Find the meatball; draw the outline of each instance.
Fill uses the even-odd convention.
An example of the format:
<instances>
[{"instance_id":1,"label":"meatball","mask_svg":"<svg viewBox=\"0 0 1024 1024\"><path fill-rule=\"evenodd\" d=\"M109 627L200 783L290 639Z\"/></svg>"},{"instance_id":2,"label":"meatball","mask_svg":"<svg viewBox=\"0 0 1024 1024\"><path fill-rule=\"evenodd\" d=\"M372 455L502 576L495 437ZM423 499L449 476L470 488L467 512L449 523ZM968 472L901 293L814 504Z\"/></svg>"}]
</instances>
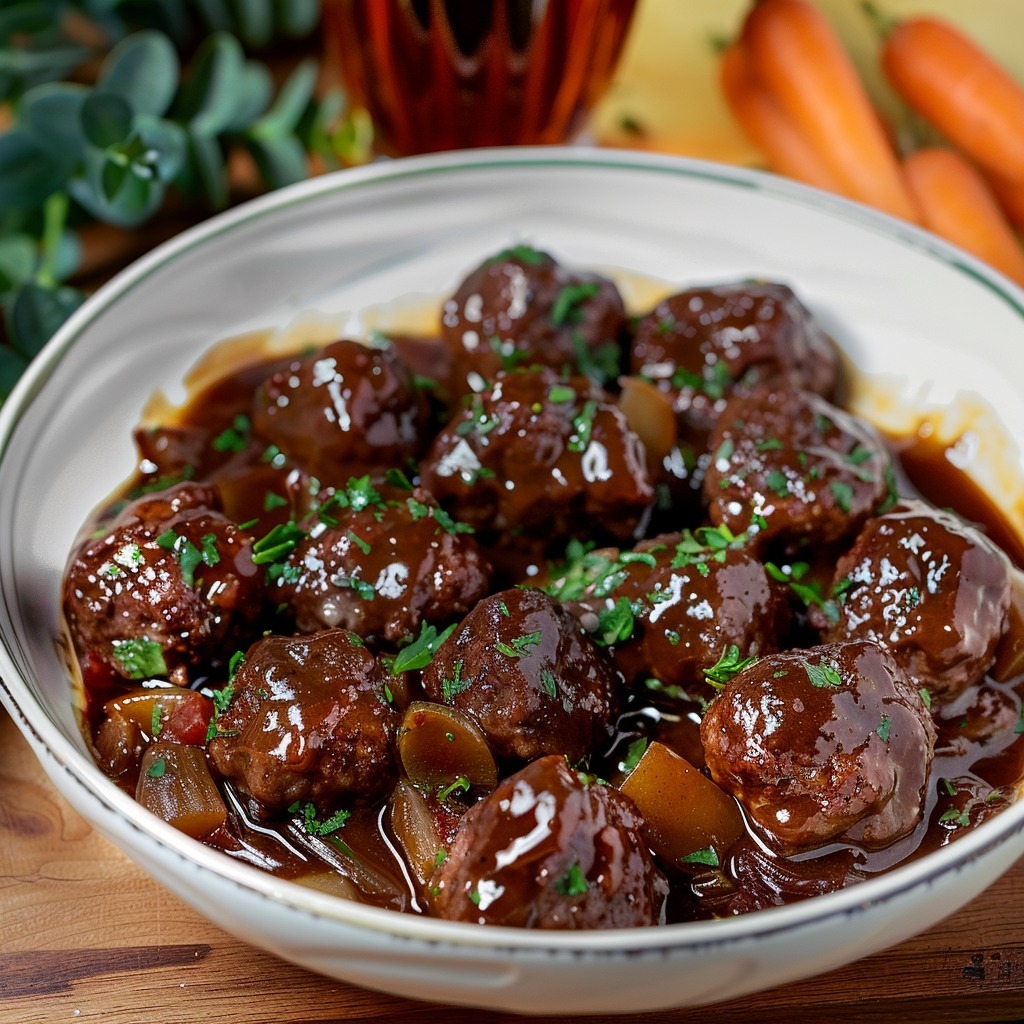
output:
<instances>
[{"instance_id":1,"label":"meatball","mask_svg":"<svg viewBox=\"0 0 1024 1024\"><path fill-rule=\"evenodd\" d=\"M562 757L553 755L539 759L503 781L493 793L464 814L448 854L432 878L433 912L444 918L490 924L548 929L610 928L647 926L662 923L668 883L655 865L642 836L640 815L631 801L618 790L572 770Z\"/></svg>"},{"instance_id":2,"label":"meatball","mask_svg":"<svg viewBox=\"0 0 1024 1024\"><path fill-rule=\"evenodd\" d=\"M389 344L373 345L342 339L306 357L295 359L287 368L274 373L256 390L252 411L252 428L259 437L272 444L324 482L338 483L374 470L403 465L418 453L420 438L426 415L426 405L417 389L411 372Z\"/></svg>"},{"instance_id":3,"label":"meatball","mask_svg":"<svg viewBox=\"0 0 1024 1024\"><path fill-rule=\"evenodd\" d=\"M712 668L735 647L746 658L778 650L779 640L790 620L787 597L746 545L705 527L697 531L657 536L624 553L613 550L589 552L574 579L564 577L554 582L553 593L569 598L581 595L569 605L588 629L610 644L615 664L630 684L651 676L669 685L687 688L704 684L704 670Z\"/></svg>"},{"instance_id":4,"label":"meatball","mask_svg":"<svg viewBox=\"0 0 1024 1024\"><path fill-rule=\"evenodd\" d=\"M455 417L436 438L421 467L423 486L466 522L487 533L511 531L549 543L577 531L604 532L618 539L631 538L649 513L654 496L647 472L643 445L608 396L585 378L564 379L548 368L499 374L495 383Z\"/></svg>"},{"instance_id":5,"label":"meatball","mask_svg":"<svg viewBox=\"0 0 1024 1024\"><path fill-rule=\"evenodd\" d=\"M249 647L230 687L231 701L216 720L217 734L209 743L209 754L221 776L236 781L240 789L269 809L282 812L296 802L313 802L321 812L345 804L365 804L384 793L395 778L391 745L400 715L384 698L385 672L359 638L343 630L329 630L306 637L265 636Z\"/></svg>"},{"instance_id":6,"label":"meatball","mask_svg":"<svg viewBox=\"0 0 1024 1024\"><path fill-rule=\"evenodd\" d=\"M342 626L366 637L381 637L392 642L417 634L423 621L436 623L464 614L487 592L491 568L467 528L443 512L431 496L422 489L395 498L393 489L376 489L362 479L323 500L315 517L318 521L297 546L279 576L275 593L290 605L299 632L313 632L326 627Z\"/></svg>"},{"instance_id":7,"label":"meatball","mask_svg":"<svg viewBox=\"0 0 1024 1024\"><path fill-rule=\"evenodd\" d=\"M481 392L500 370L535 364L586 374L602 384L618 377L622 355L619 341L625 322L623 302L613 282L599 275L574 271L560 265L549 255L521 245L492 257L472 271L442 308L441 330L455 367L456 389Z\"/></svg>"},{"instance_id":8,"label":"meatball","mask_svg":"<svg viewBox=\"0 0 1024 1024\"><path fill-rule=\"evenodd\" d=\"M828 544L853 535L871 514L892 500L893 472L890 458L878 434L868 424L849 415L810 391L760 389L729 401L709 441L712 455L703 484L710 519L717 524L724 524L737 534L749 530L762 542L775 541L793 550L803 541Z\"/></svg>"},{"instance_id":9,"label":"meatball","mask_svg":"<svg viewBox=\"0 0 1024 1024\"><path fill-rule=\"evenodd\" d=\"M939 701L951 700L980 679L992 662L997 645L1006 628L1011 592L1010 564L1006 555L978 530L955 515L918 500L906 500L886 514L868 520L849 551L837 562L833 590L840 597L830 618L818 612L815 619L826 640L835 641L859 637L871 639L888 649L898 663Z\"/></svg>"},{"instance_id":10,"label":"meatball","mask_svg":"<svg viewBox=\"0 0 1024 1024\"><path fill-rule=\"evenodd\" d=\"M70 634L79 657L97 657L121 677L134 679L166 675L186 685L191 669L220 665L237 646L250 642L263 607L263 590L248 538L220 512L217 489L205 485L179 484L165 491L140 498L128 504L102 532L84 541L73 555L63 579L63 606Z\"/></svg>"},{"instance_id":11,"label":"meatball","mask_svg":"<svg viewBox=\"0 0 1024 1024\"><path fill-rule=\"evenodd\" d=\"M583 632L577 621L546 593L533 588L513 588L481 600L440 648L423 674L422 686L430 699L452 705L478 722L496 756L522 762L548 754L561 754L577 764L598 744L609 739L611 719L617 704L618 679L611 665Z\"/></svg>"},{"instance_id":12,"label":"meatball","mask_svg":"<svg viewBox=\"0 0 1024 1024\"><path fill-rule=\"evenodd\" d=\"M682 436L698 443L709 433L730 396L744 394L760 382L787 383L829 396L835 387L838 362L835 346L787 285L769 282L743 282L686 290L663 300L638 323L631 349L631 372L650 378L663 391L672 396Z\"/></svg>"},{"instance_id":13,"label":"meatball","mask_svg":"<svg viewBox=\"0 0 1024 1024\"><path fill-rule=\"evenodd\" d=\"M753 821L785 851L843 840L868 849L886 847L912 831L922 816L936 730L917 687L887 652L873 642L861 640L766 656L734 676L708 708L699 730L712 779L741 802Z\"/></svg>"}]
</instances>

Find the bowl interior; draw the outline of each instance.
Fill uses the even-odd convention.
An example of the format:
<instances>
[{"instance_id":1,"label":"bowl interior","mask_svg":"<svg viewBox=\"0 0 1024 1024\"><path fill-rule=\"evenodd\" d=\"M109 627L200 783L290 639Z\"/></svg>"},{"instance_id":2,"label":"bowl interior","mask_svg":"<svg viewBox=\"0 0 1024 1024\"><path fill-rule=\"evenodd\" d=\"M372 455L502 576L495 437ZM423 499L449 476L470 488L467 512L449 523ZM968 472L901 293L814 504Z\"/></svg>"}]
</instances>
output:
<instances>
[{"instance_id":1,"label":"bowl interior","mask_svg":"<svg viewBox=\"0 0 1024 1024\"><path fill-rule=\"evenodd\" d=\"M999 499L1005 513L1024 536L1023 464L1014 438L1024 438L1024 359L1024 296L1010 284L922 232L831 197L751 172L679 160L580 150L519 150L447 155L380 165L309 182L223 215L169 243L134 265L88 302L50 344L0 413L0 671L1 692L35 740L72 765L89 787L112 798L112 787L91 764L79 733L59 637L59 592L62 569L79 527L92 509L131 473L135 458L130 433L155 388L177 400L186 371L211 343L247 331L288 327L295 337L372 321L385 326L396 296L400 313L435 305L480 258L519 240L547 249L564 262L606 270L620 281L628 303L641 310L654 292L692 284L756 277L787 281L820 319L871 385L859 400L884 420L951 406L963 410L959 429L979 432L975 471L984 481L1001 480ZM1008 834L1024 820L1024 807L1016 806L988 831ZM120 806L143 830L153 827L141 808Z\"/></svg>"}]
</instances>

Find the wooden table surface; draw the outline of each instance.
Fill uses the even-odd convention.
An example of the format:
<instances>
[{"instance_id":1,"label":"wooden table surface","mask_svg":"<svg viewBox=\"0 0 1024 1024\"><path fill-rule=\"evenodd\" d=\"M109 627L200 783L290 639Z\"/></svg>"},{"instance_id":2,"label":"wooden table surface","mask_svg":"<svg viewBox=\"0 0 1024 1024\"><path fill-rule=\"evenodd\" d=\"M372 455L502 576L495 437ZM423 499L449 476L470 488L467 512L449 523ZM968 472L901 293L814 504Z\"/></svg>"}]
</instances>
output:
<instances>
[{"instance_id":1,"label":"wooden table surface","mask_svg":"<svg viewBox=\"0 0 1024 1024\"><path fill-rule=\"evenodd\" d=\"M0 710L0 1024L49 1024L60 1021L102 1021L106 1024L227 1024L279 1024L298 1021L506 1022L522 1019L510 1015L416 1003L331 981L279 961L228 936L164 890L85 824L54 790L9 716ZM703 1010L579 1019L707 1024L791 1024L873 1022L891 1024L1006 1022L1024 1018L1024 864L1022 860L977 900L930 931L891 950L814 979Z\"/></svg>"}]
</instances>

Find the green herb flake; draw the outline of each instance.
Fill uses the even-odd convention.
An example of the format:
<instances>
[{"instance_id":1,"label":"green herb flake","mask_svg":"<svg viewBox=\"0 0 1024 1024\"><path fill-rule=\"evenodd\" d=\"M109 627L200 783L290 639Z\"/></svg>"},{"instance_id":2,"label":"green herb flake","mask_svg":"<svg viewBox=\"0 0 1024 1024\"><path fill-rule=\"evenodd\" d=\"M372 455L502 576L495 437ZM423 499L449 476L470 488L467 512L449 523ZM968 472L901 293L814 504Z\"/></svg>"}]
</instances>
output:
<instances>
[{"instance_id":1,"label":"green herb flake","mask_svg":"<svg viewBox=\"0 0 1024 1024\"><path fill-rule=\"evenodd\" d=\"M517 658L521 657L528 653L531 647L538 645L541 641L542 635L540 631L536 631L513 638L510 642L498 640L494 645L496 650L508 657Z\"/></svg>"},{"instance_id":2,"label":"green herb flake","mask_svg":"<svg viewBox=\"0 0 1024 1024\"><path fill-rule=\"evenodd\" d=\"M579 323L583 317L582 304L587 300L597 295L600 290L600 284L595 281L565 284L560 290L551 309L550 316L551 323L556 327L562 327Z\"/></svg>"},{"instance_id":3,"label":"green herb flake","mask_svg":"<svg viewBox=\"0 0 1024 1024\"><path fill-rule=\"evenodd\" d=\"M833 480L829 486L832 494L835 500L836 504L843 513L848 514L851 512L854 493L852 485L845 481Z\"/></svg>"},{"instance_id":4,"label":"green herb flake","mask_svg":"<svg viewBox=\"0 0 1024 1024\"><path fill-rule=\"evenodd\" d=\"M162 717L162 707L156 702L152 708L151 717L151 723L150 734L154 739L158 737L163 728Z\"/></svg>"},{"instance_id":5,"label":"green herb flake","mask_svg":"<svg viewBox=\"0 0 1024 1024\"><path fill-rule=\"evenodd\" d=\"M629 599L625 597L620 597L613 607L601 611L598 616L598 634L595 638L597 643L603 646L610 646L628 640L633 634L637 610Z\"/></svg>"},{"instance_id":6,"label":"green herb flake","mask_svg":"<svg viewBox=\"0 0 1024 1024\"><path fill-rule=\"evenodd\" d=\"M486 261L488 265L500 262L515 261L529 265L542 265L550 261L550 257L527 244L518 244L503 250Z\"/></svg>"},{"instance_id":7,"label":"green herb flake","mask_svg":"<svg viewBox=\"0 0 1024 1024\"><path fill-rule=\"evenodd\" d=\"M288 505L288 500L284 497L273 491L268 490L265 494L264 498L263 507L264 511L272 511L278 508L284 507Z\"/></svg>"},{"instance_id":8,"label":"green herb flake","mask_svg":"<svg viewBox=\"0 0 1024 1024\"><path fill-rule=\"evenodd\" d=\"M548 393L548 400L554 404L561 404L573 402L576 398L576 393L574 389L565 385L553 385Z\"/></svg>"},{"instance_id":9,"label":"green herb flake","mask_svg":"<svg viewBox=\"0 0 1024 1024\"><path fill-rule=\"evenodd\" d=\"M475 529L471 525L457 521L447 512L443 508L437 507L432 509L433 517L438 524L440 528L450 535L467 534L471 534L475 533Z\"/></svg>"},{"instance_id":10,"label":"green herb flake","mask_svg":"<svg viewBox=\"0 0 1024 1024\"><path fill-rule=\"evenodd\" d=\"M631 742L628 747L625 758L619 764L619 769L626 773L632 772L636 767L647 748L648 744L648 740L644 737L639 737Z\"/></svg>"},{"instance_id":11,"label":"green herb flake","mask_svg":"<svg viewBox=\"0 0 1024 1024\"><path fill-rule=\"evenodd\" d=\"M303 829L311 836L320 837L328 836L340 830L351 816L351 812L343 809L338 810L324 820L319 820L315 805L311 802L301 803L297 801L288 807L288 811L294 814L301 813Z\"/></svg>"},{"instance_id":12,"label":"green herb flake","mask_svg":"<svg viewBox=\"0 0 1024 1024\"><path fill-rule=\"evenodd\" d=\"M877 734L883 742L888 742L890 737L891 725L891 719L889 715L882 715L880 723L876 729Z\"/></svg>"},{"instance_id":13,"label":"green herb flake","mask_svg":"<svg viewBox=\"0 0 1024 1024\"><path fill-rule=\"evenodd\" d=\"M790 494L789 483L787 478L783 472L774 468L765 475L765 482L767 487L771 490L779 497L785 497Z\"/></svg>"},{"instance_id":14,"label":"green herb flake","mask_svg":"<svg viewBox=\"0 0 1024 1024\"><path fill-rule=\"evenodd\" d=\"M147 776L154 779L162 778L166 772L166 760L162 757L157 757L147 770Z\"/></svg>"},{"instance_id":15,"label":"green herb flake","mask_svg":"<svg viewBox=\"0 0 1024 1024\"><path fill-rule=\"evenodd\" d=\"M472 678L462 678L464 664L463 660L457 660L453 666L452 675L444 677L441 684L442 694L442 700L446 703L451 703L454 697L468 689L472 684Z\"/></svg>"},{"instance_id":16,"label":"green herb flake","mask_svg":"<svg viewBox=\"0 0 1024 1024\"><path fill-rule=\"evenodd\" d=\"M337 587L351 589L355 591L359 598L365 601L373 601L376 597L376 591L373 585L367 581L356 576L350 575L339 574L332 577L330 582Z\"/></svg>"},{"instance_id":17,"label":"green herb flake","mask_svg":"<svg viewBox=\"0 0 1024 1024\"><path fill-rule=\"evenodd\" d=\"M248 444L251 428L251 422L248 416L238 415L234 417L233 424L212 440L212 446L216 451L237 453L244 451Z\"/></svg>"},{"instance_id":18,"label":"green herb flake","mask_svg":"<svg viewBox=\"0 0 1024 1024\"><path fill-rule=\"evenodd\" d=\"M705 848L697 850L685 855L679 859L679 863L684 864L692 864L713 867L718 867L720 863L717 853L713 847L710 846Z\"/></svg>"},{"instance_id":19,"label":"green herb flake","mask_svg":"<svg viewBox=\"0 0 1024 1024\"><path fill-rule=\"evenodd\" d=\"M948 808L938 819L940 823L947 824L952 824L961 827L966 827L970 825L970 814L969 807L962 810L954 806Z\"/></svg>"},{"instance_id":20,"label":"green herb flake","mask_svg":"<svg viewBox=\"0 0 1024 1024\"><path fill-rule=\"evenodd\" d=\"M275 526L263 537L253 543L252 550L252 562L257 565L271 565L285 561L298 544L306 537L306 532L292 521Z\"/></svg>"},{"instance_id":21,"label":"green herb flake","mask_svg":"<svg viewBox=\"0 0 1024 1024\"><path fill-rule=\"evenodd\" d=\"M757 661L756 657L742 657L738 645L732 644L713 666L703 669L703 673L707 682L716 689L722 689L736 674Z\"/></svg>"},{"instance_id":22,"label":"green herb flake","mask_svg":"<svg viewBox=\"0 0 1024 1024\"><path fill-rule=\"evenodd\" d=\"M834 667L821 663L817 665L805 662L803 666L810 682L815 688L837 688L843 686L841 676Z\"/></svg>"},{"instance_id":23,"label":"green herb flake","mask_svg":"<svg viewBox=\"0 0 1024 1024\"><path fill-rule=\"evenodd\" d=\"M779 450L785 446L779 438L765 438L755 441L755 447L758 452L765 452Z\"/></svg>"},{"instance_id":24,"label":"green herb flake","mask_svg":"<svg viewBox=\"0 0 1024 1024\"><path fill-rule=\"evenodd\" d=\"M558 691L557 684L553 671L549 668L545 668L541 670L540 677L542 687L547 694L552 698L557 698Z\"/></svg>"},{"instance_id":25,"label":"green herb flake","mask_svg":"<svg viewBox=\"0 0 1024 1024\"><path fill-rule=\"evenodd\" d=\"M346 532L346 537L362 551L364 555L369 555L371 552L371 546L368 542L353 531L350 530Z\"/></svg>"},{"instance_id":26,"label":"green herb flake","mask_svg":"<svg viewBox=\"0 0 1024 1024\"><path fill-rule=\"evenodd\" d=\"M932 696L929 689L923 686L918 692L926 708L930 709L932 705ZM1024 723L1024 705L1022 705L1022 723ZM1024 732L1024 726L1019 731Z\"/></svg>"},{"instance_id":27,"label":"green herb flake","mask_svg":"<svg viewBox=\"0 0 1024 1024\"><path fill-rule=\"evenodd\" d=\"M168 670L164 659L162 646L157 642L144 639L135 638L114 642L113 655L131 679L143 679L166 676Z\"/></svg>"},{"instance_id":28,"label":"green herb flake","mask_svg":"<svg viewBox=\"0 0 1024 1024\"><path fill-rule=\"evenodd\" d=\"M395 657L392 670L396 674L408 671L422 669L429 665L436 651L455 630L455 623L439 634L433 625L422 622L419 636L403 647Z\"/></svg>"},{"instance_id":29,"label":"green herb flake","mask_svg":"<svg viewBox=\"0 0 1024 1024\"><path fill-rule=\"evenodd\" d=\"M389 468L385 474L385 480L388 484L401 490L411 491L414 490L414 486L405 472L399 468Z\"/></svg>"},{"instance_id":30,"label":"green herb flake","mask_svg":"<svg viewBox=\"0 0 1024 1024\"><path fill-rule=\"evenodd\" d=\"M471 789L471 784L466 776L460 776L448 785L438 789L437 798L440 803L444 803L454 792L467 792Z\"/></svg>"},{"instance_id":31,"label":"green herb flake","mask_svg":"<svg viewBox=\"0 0 1024 1024\"><path fill-rule=\"evenodd\" d=\"M594 421L598 408L597 400L588 400L572 421L573 431L569 438L567 447L570 452L577 453L584 453L590 445Z\"/></svg>"},{"instance_id":32,"label":"green herb flake","mask_svg":"<svg viewBox=\"0 0 1024 1024\"><path fill-rule=\"evenodd\" d=\"M574 862L567 870L554 884L555 891L560 895L567 896L575 896L585 894L588 889L588 882L579 864Z\"/></svg>"}]
</instances>

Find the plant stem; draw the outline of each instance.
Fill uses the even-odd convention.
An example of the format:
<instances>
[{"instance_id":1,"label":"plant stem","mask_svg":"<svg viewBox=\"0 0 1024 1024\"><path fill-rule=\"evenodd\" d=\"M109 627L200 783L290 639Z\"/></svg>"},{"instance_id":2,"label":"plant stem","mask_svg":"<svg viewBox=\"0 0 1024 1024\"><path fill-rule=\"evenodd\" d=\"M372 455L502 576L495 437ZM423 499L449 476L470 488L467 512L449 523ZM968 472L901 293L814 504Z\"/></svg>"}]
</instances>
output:
<instances>
[{"instance_id":1,"label":"plant stem","mask_svg":"<svg viewBox=\"0 0 1024 1024\"><path fill-rule=\"evenodd\" d=\"M58 191L51 194L45 201L43 210L44 220L41 242L41 260L35 276L36 282L44 288L52 289L57 287L56 268L60 241L64 230L69 207L69 198L67 193Z\"/></svg>"}]
</instances>

